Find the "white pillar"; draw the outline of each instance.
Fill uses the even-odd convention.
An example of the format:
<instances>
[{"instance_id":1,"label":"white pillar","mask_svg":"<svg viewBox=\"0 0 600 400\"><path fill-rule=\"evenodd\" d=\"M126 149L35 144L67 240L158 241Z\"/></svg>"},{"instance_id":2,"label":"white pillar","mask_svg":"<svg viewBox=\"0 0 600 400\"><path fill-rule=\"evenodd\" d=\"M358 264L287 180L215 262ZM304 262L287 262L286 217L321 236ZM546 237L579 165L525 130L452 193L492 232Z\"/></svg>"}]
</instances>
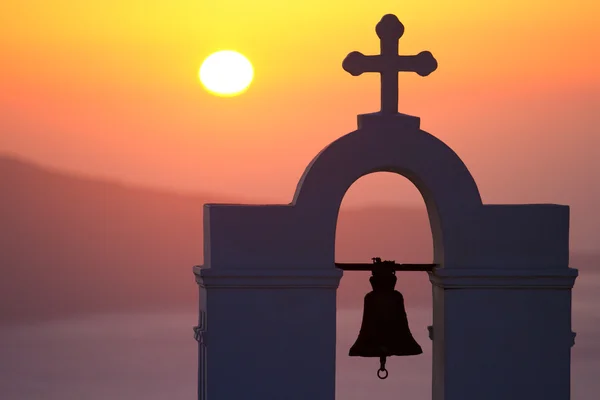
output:
<instances>
[{"instance_id":1,"label":"white pillar","mask_svg":"<svg viewBox=\"0 0 600 400\"><path fill-rule=\"evenodd\" d=\"M578 271L570 268L538 269L531 270L513 269L496 270L456 269L447 270L438 269L429 276L433 286L434 307L433 338L434 365L433 400L530 400L534 399L555 400L568 400L570 396L570 352L574 335L571 330L571 291Z\"/></svg>"},{"instance_id":2,"label":"white pillar","mask_svg":"<svg viewBox=\"0 0 600 400\"><path fill-rule=\"evenodd\" d=\"M200 343L199 400L224 400L247 399L273 400L333 400L335 396L336 302L336 291L343 272L336 269L259 269L255 268L223 269L196 267L194 271L201 291L201 313L206 315L204 346Z\"/></svg>"}]
</instances>

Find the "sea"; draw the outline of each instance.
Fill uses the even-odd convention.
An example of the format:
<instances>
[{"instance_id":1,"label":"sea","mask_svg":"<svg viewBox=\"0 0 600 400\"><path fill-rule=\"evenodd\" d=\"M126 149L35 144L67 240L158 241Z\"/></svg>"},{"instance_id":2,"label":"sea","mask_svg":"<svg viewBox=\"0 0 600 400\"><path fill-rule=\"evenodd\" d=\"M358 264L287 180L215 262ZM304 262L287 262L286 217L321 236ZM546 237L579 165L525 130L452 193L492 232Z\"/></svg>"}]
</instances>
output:
<instances>
[{"instance_id":1,"label":"sea","mask_svg":"<svg viewBox=\"0 0 600 400\"><path fill-rule=\"evenodd\" d=\"M0 326L0 400L197 400L197 345L193 338L192 328L198 318L195 312L110 313ZM430 400L432 373L431 343L427 333L427 326L431 324L431 308L409 308L407 310L411 331L424 350L424 354L416 357L393 357L388 360L389 379L381 380L376 377L378 361L374 359L347 357L347 351L358 335L363 310L340 309L337 315L338 339L336 375L336 400L356 400L376 398L382 400L404 398L414 400ZM573 304L573 330L577 332L576 344L572 351L572 400L596 400L600 398L600 274L577 280Z\"/></svg>"}]
</instances>

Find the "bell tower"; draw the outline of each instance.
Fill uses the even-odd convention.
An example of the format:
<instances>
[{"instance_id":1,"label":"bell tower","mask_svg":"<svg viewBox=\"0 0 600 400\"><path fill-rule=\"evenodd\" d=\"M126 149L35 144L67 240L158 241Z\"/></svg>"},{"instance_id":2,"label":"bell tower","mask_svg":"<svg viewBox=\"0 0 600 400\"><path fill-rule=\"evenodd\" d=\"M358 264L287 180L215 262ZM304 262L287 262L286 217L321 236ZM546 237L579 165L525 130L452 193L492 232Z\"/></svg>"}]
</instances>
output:
<instances>
[{"instance_id":1,"label":"bell tower","mask_svg":"<svg viewBox=\"0 0 600 400\"><path fill-rule=\"evenodd\" d=\"M279 205L204 204L204 243L205 265L193 268L200 291L199 325L195 329L199 352L198 398L214 400L248 399L335 400L336 310L336 291L345 266L336 266L334 256L336 223L340 204L348 188L363 175L379 171L394 172L407 177L423 195L432 228L435 265L419 269L430 276L433 298L433 379L432 396L434 400L568 400L570 396L570 352L574 336L571 327L571 293L578 271L569 267L569 206L550 204L496 205L483 204L475 181L458 155L435 136L420 129L420 118L397 113L398 71L413 71L426 76L438 66L431 53L423 52L415 56L398 56L398 41L405 29L393 14L384 16L375 30L381 41L381 55L370 56L350 52L342 67L355 76L368 71L381 73L381 111L358 116L358 129L332 142L311 161L300 180L291 203ZM400 307L398 296L389 307ZM360 345L361 351L370 352L368 346Z\"/></svg>"}]
</instances>

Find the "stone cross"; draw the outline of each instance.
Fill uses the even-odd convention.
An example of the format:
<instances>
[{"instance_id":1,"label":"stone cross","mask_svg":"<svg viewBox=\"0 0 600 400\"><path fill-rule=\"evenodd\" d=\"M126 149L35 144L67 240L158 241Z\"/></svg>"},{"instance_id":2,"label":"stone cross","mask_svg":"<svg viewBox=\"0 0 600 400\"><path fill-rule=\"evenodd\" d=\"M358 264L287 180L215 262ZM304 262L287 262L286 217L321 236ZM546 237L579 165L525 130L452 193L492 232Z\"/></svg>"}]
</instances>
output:
<instances>
[{"instance_id":1,"label":"stone cross","mask_svg":"<svg viewBox=\"0 0 600 400\"><path fill-rule=\"evenodd\" d=\"M376 26L376 32L380 40L381 55L364 55L357 51L349 53L343 62L342 67L353 76L358 76L365 72L378 72L381 76L381 113L388 115L398 113L398 72L415 72L421 76L426 76L437 69L437 62L429 51L424 51L416 55L407 56L398 54L398 42L404 31L404 27L395 15L386 14Z\"/></svg>"}]
</instances>

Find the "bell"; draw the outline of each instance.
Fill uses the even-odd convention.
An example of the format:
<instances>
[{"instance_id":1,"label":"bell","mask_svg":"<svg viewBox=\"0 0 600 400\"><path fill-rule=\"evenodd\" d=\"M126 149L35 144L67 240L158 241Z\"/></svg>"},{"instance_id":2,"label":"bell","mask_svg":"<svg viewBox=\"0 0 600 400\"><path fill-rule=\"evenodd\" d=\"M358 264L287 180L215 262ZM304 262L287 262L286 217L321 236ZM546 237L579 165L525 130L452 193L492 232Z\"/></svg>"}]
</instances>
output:
<instances>
[{"instance_id":1,"label":"bell","mask_svg":"<svg viewBox=\"0 0 600 400\"><path fill-rule=\"evenodd\" d=\"M393 263L381 262L380 258L375 258L370 281L373 290L366 295L364 301L364 310L362 322L358 338L349 351L349 356L368 357L380 357L380 367L377 374L380 379L385 379L388 373L385 367L386 357L393 356L408 356L422 354L422 349L412 336L409 327L402 294L395 290L396 278Z\"/></svg>"}]
</instances>

